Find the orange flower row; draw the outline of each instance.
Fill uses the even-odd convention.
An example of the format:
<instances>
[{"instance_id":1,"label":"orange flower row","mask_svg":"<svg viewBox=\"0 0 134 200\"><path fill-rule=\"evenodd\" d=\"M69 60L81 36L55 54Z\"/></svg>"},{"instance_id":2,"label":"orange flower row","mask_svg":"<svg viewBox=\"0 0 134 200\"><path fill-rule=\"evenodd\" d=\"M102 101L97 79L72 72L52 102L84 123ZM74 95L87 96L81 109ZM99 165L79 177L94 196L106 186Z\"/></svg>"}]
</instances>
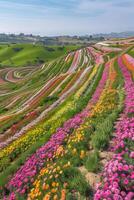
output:
<instances>
[{"instance_id":1,"label":"orange flower row","mask_svg":"<svg viewBox=\"0 0 134 200\"><path fill-rule=\"evenodd\" d=\"M133 72L134 72L134 62L131 62L129 58L130 58L130 56L126 54L125 53L122 57L123 62L128 69L129 70ZM132 57L133 61L134 61L134 60Z\"/></svg>"}]
</instances>

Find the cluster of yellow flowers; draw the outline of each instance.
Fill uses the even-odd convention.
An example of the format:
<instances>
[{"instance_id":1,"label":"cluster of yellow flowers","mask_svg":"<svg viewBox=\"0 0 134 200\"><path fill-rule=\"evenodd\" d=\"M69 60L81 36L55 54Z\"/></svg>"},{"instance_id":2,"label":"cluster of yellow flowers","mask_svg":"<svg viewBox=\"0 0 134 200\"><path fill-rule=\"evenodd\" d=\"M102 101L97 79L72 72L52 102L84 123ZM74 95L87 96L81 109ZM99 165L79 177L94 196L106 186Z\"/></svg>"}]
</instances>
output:
<instances>
[{"instance_id":1,"label":"cluster of yellow flowers","mask_svg":"<svg viewBox=\"0 0 134 200\"><path fill-rule=\"evenodd\" d=\"M95 107L94 107L92 111L91 116L96 116L97 114L97 116L102 113L107 112L115 108L116 107L117 93L118 95L117 90L113 89L105 89L102 94L98 102Z\"/></svg>"},{"instance_id":2,"label":"cluster of yellow flowers","mask_svg":"<svg viewBox=\"0 0 134 200\"><path fill-rule=\"evenodd\" d=\"M69 161L68 162L63 164L63 163L58 162L58 164L55 160L55 162L50 159L50 160L47 161L46 167L42 168L36 180L34 181L33 186L33 187L28 195L28 200L36 199L39 198L44 200L48 199L59 200L59 195L61 200L65 200L66 195L66 189L67 183L63 183L63 186L61 182L60 183L60 178L62 175L64 170L70 167L70 165L71 165ZM57 158L63 157L63 156L65 153L63 146L59 146L59 147L56 152L54 157Z\"/></svg>"}]
</instances>

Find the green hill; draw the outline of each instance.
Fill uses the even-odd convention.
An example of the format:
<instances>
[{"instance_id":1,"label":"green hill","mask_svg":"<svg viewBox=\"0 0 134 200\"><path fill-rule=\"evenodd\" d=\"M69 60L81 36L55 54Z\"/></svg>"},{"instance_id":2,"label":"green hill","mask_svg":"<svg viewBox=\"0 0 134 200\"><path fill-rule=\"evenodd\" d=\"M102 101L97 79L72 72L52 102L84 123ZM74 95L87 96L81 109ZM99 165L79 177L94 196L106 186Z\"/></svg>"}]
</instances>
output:
<instances>
[{"instance_id":1,"label":"green hill","mask_svg":"<svg viewBox=\"0 0 134 200\"><path fill-rule=\"evenodd\" d=\"M10 66L14 67L23 66L37 65L51 60L61 56L70 51L74 50L79 47L77 46L63 46L65 47L59 46L48 46L29 44L13 44L9 45L0 45L0 66L2 67L6 66L6 67Z\"/></svg>"}]
</instances>

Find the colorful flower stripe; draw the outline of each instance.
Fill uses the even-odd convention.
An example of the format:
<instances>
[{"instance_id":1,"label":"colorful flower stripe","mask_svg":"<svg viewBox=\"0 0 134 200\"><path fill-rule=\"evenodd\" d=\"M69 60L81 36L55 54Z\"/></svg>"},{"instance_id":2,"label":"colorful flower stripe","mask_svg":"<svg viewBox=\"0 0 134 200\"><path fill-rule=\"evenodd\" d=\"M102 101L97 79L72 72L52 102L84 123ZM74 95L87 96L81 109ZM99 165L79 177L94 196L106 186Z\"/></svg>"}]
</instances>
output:
<instances>
[{"instance_id":1,"label":"colorful flower stripe","mask_svg":"<svg viewBox=\"0 0 134 200\"><path fill-rule=\"evenodd\" d=\"M93 69L93 70L89 76L89 77L85 83L83 85L76 93L74 98L77 99L80 97L85 90L87 87L88 89L89 84L90 86L91 79L92 81L95 76L97 72L97 70L98 70L102 67L98 65L96 65ZM105 73L104 71L103 73ZM99 83L100 85L100 82ZM96 91L95 92L96 94Z\"/></svg>"},{"instance_id":2,"label":"colorful flower stripe","mask_svg":"<svg viewBox=\"0 0 134 200\"><path fill-rule=\"evenodd\" d=\"M49 142L48 142L42 147L38 150L37 151L34 155L30 157L27 161L21 168L14 176L9 183L8 186L8 187L11 191L13 187L15 191L21 194L25 193L26 190L30 188L25 189L25 185L33 180L32 178L36 175L47 159L53 157L54 152L56 151L59 146L70 132L73 129L77 128L83 121L83 120L87 115L87 110L84 110L82 113L77 115L73 118L64 123L64 124L63 128L59 128L56 134L54 134L51 138ZM106 83L106 79L104 78L103 79L103 85L101 82L101 88L103 89ZM106 69L104 72L104 76L105 78L108 74ZM61 136L61 140L59 139ZM97 91L96 91L97 93L99 92Z\"/></svg>"},{"instance_id":3,"label":"colorful flower stripe","mask_svg":"<svg viewBox=\"0 0 134 200\"><path fill-rule=\"evenodd\" d=\"M105 53L115 52L119 52L123 50L120 48L111 47L105 46L103 46L107 44L105 43L100 43L102 44L97 44L95 45L97 49L98 49L104 52Z\"/></svg>"},{"instance_id":4,"label":"colorful flower stripe","mask_svg":"<svg viewBox=\"0 0 134 200\"><path fill-rule=\"evenodd\" d=\"M60 96L64 93L71 88L78 78L80 77L84 70L80 70L78 73L77 71L75 75L72 79L67 85L64 89L59 95Z\"/></svg>"},{"instance_id":5,"label":"colorful flower stripe","mask_svg":"<svg viewBox=\"0 0 134 200\"><path fill-rule=\"evenodd\" d=\"M67 62L68 63L74 54L74 52L69 53L66 57L65 60L65 62Z\"/></svg>"},{"instance_id":6,"label":"colorful flower stripe","mask_svg":"<svg viewBox=\"0 0 134 200\"><path fill-rule=\"evenodd\" d=\"M113 141L115 145L113 149L115 153L112 160L107 163L104 169L104 171L102 175L103 177L103 186L98 185L99 187L95 195L94 200L110 199L117 200L132 200L134 197L134 193L131 191L134 191L134 186L133 182L134 178L134 166L125 159L126 158L134 159L134 151L132 152L127 144L127 140L130 145L133 139L134 141L134 128L133 130L134 124L134 118L131 119L126 117L127 118L122 117L116 126L116 135L114 140Z\"/></svg>"},{"instance_id":7,"label":"colorful flower stripe","mask_svg":"<svg viewBox=\"0 0 134 200\"><path fill-rule=\"evenodd\" d=\"M105 199L112 200L130 200L134 199L134 166L132 163L132 159L134 159L134 153L133 149L134 139L134 117L131 117L130 114L134 113L134 85L130 74L125 67L122 62L121 57L119 57L118 62L119 65L121 69L125 79L125 91L126 95L125 100L125 106L124 111L119 120L116 124L116 132L113 141L114 146L111 149L114 153L113 159L109 161L106 165L104 169L104 171L102 175L103 177L103 184L99 184L97 187L97 191L94 197L94 200L101 200Z\"/></svg>"},{"instance_id":8,"label":"colorful flower stripe","mask_svg":"<svg viewBox=\"0 0 134 200\"><path fill-rule=\"evenodd\" d=\"M61 75L53 81L48 87L44 88L45 89L41 91L38 95L39 96L37 96L33 99L31 100L33 101L31 101L27 104L31 106L30 107L34 105L34 106L40 101L38 100L44 96L48 95L52 90L53 89L60 83L58 82L62 82L60 81L64 80L64 77L65 79L67 75Z\"/></svg>"},{"instance_id":9,"label":"colorful flower stripe","mask_svg":"<svg viewBox=\"0 0 134 200\"><path fill-rule=\"evenodd\" d=\"M122 57L123 62L128 69L128 71L129 69L131 73L132 71L132 75L134 79L134 58L127 54L124 54Z\"/></svg>"},{"instance_id":10,"label":"colorful flower stripe","mask_svg":"<svg viewBox=\"0 0 134 200\"><path fill-rule=\"evenodd\" d=\"M71 73L75 71L77 68L79 64L81 58L82 50L77 50L74 56L74 58L71 66L68 71L70 73L71 71Z\"/></svg>"},{"instance_id":11,"label":"colorful flower stripe","mask_svg":"<svg viewBox=\"0 0 134 200\"><path fill-rule=\"evenodd\" d=\"M82 159L85 157L85 153L82 149L79 154L79 152L77 152L76 146L80 146L81 142L85 140L84 130L85 128L89 128L89 124L84 122L80 127L73 132L66 140L66 146L60 145L53 157L53 160L49 160L46 164L46 166L40 170L39 174L35 181L33 183L32 188L28 194L28 200L37 199L37 198L42 199L46 197L48 194L51 199L53 196L53 199L58 200L59 194L62 200L62 192L69 184L68 182L64 182L62 179L62 175L64 174L64 170L71 167L71 162L69 161L63 165L62 158L68 157L71 158L77 155L78 156Z\"/></svg>"},{"instance_id":12,"label":"colorful flower stripe","mask_svg":"<svg viewBox=\"0 0 134 200\"><path fill-rule=\"evenodd\" d=\"M30 119L29 117L29 120L25 119L26 117L20 121L15 125L11 126L11 128L10 128L12 132L12 137L8 138L7 137L5 141L1 141L0 143L0 147L1 149L5 147L11 143L12 142L19 138L19 136L22 136L20 135L19 135L17 131L19 131L22 126L27 124L31 122L31 121L37 117L38 116L33 116L35 117ZM33 108L37 107L37 103L38 104L40 99L47 96L51 91L51 90L55 88L59 82L63 80L66 76L62 76L52 82L50 86L44 90L39 93L38 96L37 96L30 102L27 104L31 107L29 108L35 109ZM15 136L18 135L18 137Z\"/></svg>"},{"instance_id":13,"label":"colorful flower stripe","mask_svg":"<svg viewBox=\"0 0 134 200\"><path fill-rule=\"evenodd\" d=\"M134 58L127 54L125 54L122 56L123 62L127 67L130 71L134 71Z\"/></svg>"},{"instance_id":14,"label":"colorful flower stripe","mask_svg":"<svg viewBox=\"0 0 134 200\"><path fill-rule=\"evenodd\" d=\"M97 94L101 94L99 100L93 109L91 113L92 116L98 116L103 113L106 112L108 112L110 110L115 109L117 102L116 103L117 99L116 100L117 92L119 92L115 89L112 89L112 86L114 82L117 75L116 71L115 70L113 65L113 61L109 62L111 63L108 62L105 66L105 68L107 75L105 74L107 76L102 76L102 79L100 80L106 80L106 78L108 75L108 70L110 67L109 78L108 76L107 86L103 91L102 93L101 91L101 87L99 87L95 90L97 91L98 90ZM94 102L97 96L94 96ZM100 82L101 84L101 81ZM103 82L102 83L103 85Z\"/></svg>"},{"instance_id":15,"label":"colorful flower stripe","mask_svg":"<svg viewBox=\"0 0 134 200\"><path fill-rule=\"evenodd\" d=\"M52 135L50 140L43 146L38 150L37 150L35 154L32 155L26 162L17 172L11 180L8 185L8 187L12 192L12 187L18 193L23 194L30 188L26 188L25 190L25 185L32 181L32 177L34 177L44 164L47 159L52 157L54 153L57 149L63 142L67 135L68 134L70 134L70 130L74 129L80 125L83 121L83 118L86 117L87 113L85 111L80 114L77 115L73 118L64 123L64 124L63 128L59 128L56 133Z\"/></svg>"},{"instance_id":16,"label":"colorful flower stripe","mask_svg":"<svg viewBox=\"0 0 134 200\"><path fill-rule=\"evenodd\" d=\"M96 64L102 64L104 62L102 54L95 51L96 50L92 47L88 47L87 49L89 53L90 53L94 60L95 60Z\"/></svg>"},{"instance_id":17,"label":"colorful flower stripe","mask_svg":"<svg viewBox=\"0 0 134 200\"><path fill-rule=\"evenodd\" d=\"M68 184L67 183L62 181L62 175L64 174L64 170L69 169L70 165L70 162L64 163L66 164L60 163L59 163L48 161L45 168L42 169L39 174L38 178L34 181L33 186L30 193L29 192L27 200L35 199L39 198L44 200L48 200L53 197L54 200L59 200L59 196L60 196L60 200L66 200L66 188ZM55 157L56 159L60 159L61 157L65 156L65 152L61 145L59 147L56 153L57 154ZM43 182L43 177L46 180L44 181ZM60 185L63 184L62 186ZM64 196L63 194L64 192ZM59 152L60 151L62 152Z\"/></svg>"},{"instance_id":18,"label":"colorful flower stripe","mask_svg":"<svg viewBox=\"0 0 134 200\"><path fill-rule=\"evenodd\" d=\"M32 141L33 142L43 134L43 135L45 134L44 127L43 129L42 126L45 127L46 124L47 123L47 125L53 124L53 128L51 128L51 132L54 132L56 127L60 126L61 123L60 122L61 115L66 112L66 110L70 109L74 104L74 102L68 102L68 103L65 108L61 109L57 112L55 116L53 116L49 121L45 123L44 122L42 123L44 124L40 125L34 129L30 130L23 136L24 135L18 132L14 137L18 140L15 141L7 147L0 152L0 155L1 159L10 155L14 153L17 149L24 148L24 144L25 145L25 149L28 148L29 145L32 145ZM87 83L85 86L85 84L80 88L74 96L74 100L77 101L81 95L84 90L88 87L89 83L88 81L88 85ZM95 66L92 72L89 76L89 81L94 77L97 72L98 66ZM21 138L18 138L19 137Z\"/></svg>"},{"instance_id":19,"label":"colorful flower stripe","mask_svg":"<svg viewBox=\"0 0 134 200\"><path fill-rule=\"evenodd\" d=\"M106 84L106 80L108 79L109 69L109 64L107 64L109 63L105 64L104 72L101 79L99 83L99 85L96 89L95 93L94 93L90 102L89 106L92 107L92 105L94 105L97 101L100 96L100 94L101 94L104 87L104 84Z\"/></svg>"},{"instance_id":20,"label":"colorful flower stripe","mask_svg":"<svg viewBox=\"0 0 134 200\"><path fill-rule=\"evenodd\" d=\"M67 143L65 147L61 146L59 148L53 157L54 161L53 160L53 164L46 164L46 167L42 168L36 180L34 181L33 186L29 194L28 195L28 200L36 199L37 198L42 199L44 195L44 199L49 194L49 198L53 198L57 200L60 198L58 194L62 189L66 189L61 187L61 185L69 185L69 182L65 183L62 181L62 177L61 177L64 172L64 166L61 168L59 165L59 162L62 163L62 157L69 157L71 158L77 155L78 156L82 159L86 156L86 151L85 153L82 149L81 152L77 152L77 148L81 143L81 142L85 140L85 134L84 130L88 128L88 132L89 130L91 121L89 116L73 133L69 136L67 141L65 142ZM107 76L107 67L105 71L105 76L103 77L103 84L102 81L100 85L102 90L103 86L104 88L104 82L105 84L107 79L104 78L105 77ZM112 74L112 70L110 70L111 75L109 77L112 82L113 82L113 78L114 77L110 78ZM99 98L100 90L96 90L97 93ZM70 168L70 161L66 166L66 167ZM60 169L62 169L62 173L60 174L59 173ZM107 84L108 89L111 84ZM104 110L107 110L106 106ZM59 167L59 172L57 169ZM107 82L109 83L109 79ZM95 100L97 100L96 97Z\"/></svg>"},{"instance_id":21,"label":"colorful flower stripe","mask_svg":"<svg viewBox=\"0 0 134 200\"><path fill-rule=\"evenodd\" d=\"M133 82L130 74L124 65L122 61L121 57L119 57L118 62L119 65L125 78L125 90L126 94L125 103L125 108L124 113L126 114L130 113L134 113L134 92L131 91L134 91L134 84Z\"/></svg>"}]
</instances>

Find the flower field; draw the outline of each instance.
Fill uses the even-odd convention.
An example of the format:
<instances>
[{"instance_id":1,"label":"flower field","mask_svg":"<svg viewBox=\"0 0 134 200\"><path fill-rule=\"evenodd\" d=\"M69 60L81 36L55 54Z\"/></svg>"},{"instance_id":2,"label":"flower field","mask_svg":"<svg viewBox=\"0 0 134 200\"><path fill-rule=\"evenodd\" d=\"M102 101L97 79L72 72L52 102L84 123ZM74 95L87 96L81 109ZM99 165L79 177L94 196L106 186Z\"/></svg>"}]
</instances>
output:
<instances>
[{"instance_id":1,"label":"flower field","mask_svg":"<svg viewBox=\"0 0 134 200\"><path fill-rule=\"evenodd\" d=\"M0 131L0 199L7 200L109 200L134 200L134 93L134 59L131 53L134 44L131 43L126 45L126 40L120 40L122 47L118 46L115 40L116 49L114 46L114 40L109 42L109 46L99 43L70 52L63 56L47 62L39 67L13 68L4 69L0 71L0 86L1 90L0 95L0 120L1 124Z\"/></svg>"}]
</instances>

